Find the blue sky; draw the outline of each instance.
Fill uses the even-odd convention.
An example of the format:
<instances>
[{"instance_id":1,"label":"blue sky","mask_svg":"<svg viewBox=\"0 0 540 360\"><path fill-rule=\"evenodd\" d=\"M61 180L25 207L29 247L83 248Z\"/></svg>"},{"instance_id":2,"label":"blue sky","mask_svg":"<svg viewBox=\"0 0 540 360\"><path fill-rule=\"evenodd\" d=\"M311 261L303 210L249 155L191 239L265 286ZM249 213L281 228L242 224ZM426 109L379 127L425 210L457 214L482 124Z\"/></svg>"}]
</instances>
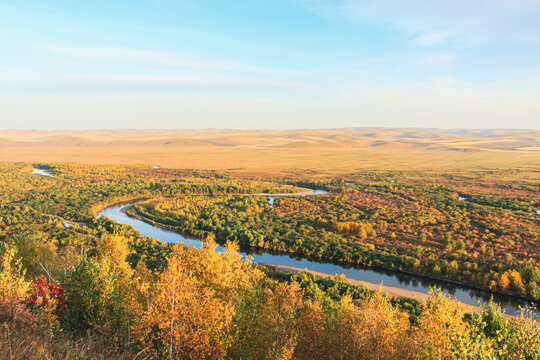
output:
<instances>
[{"instance_id":1,"label":"blue sky","mask_svg":"<svg viewBox=\"0 0 540 360\"><path fill-rule=\"evenodd\" d=\"M540 0L457 0L451 1L429 0L267 0L210 1L206 0L56 1L0 1L0 128L51 129L124 128L322 128L357 126L471 128L540 128Z\"/></svg>"}]
</instances>

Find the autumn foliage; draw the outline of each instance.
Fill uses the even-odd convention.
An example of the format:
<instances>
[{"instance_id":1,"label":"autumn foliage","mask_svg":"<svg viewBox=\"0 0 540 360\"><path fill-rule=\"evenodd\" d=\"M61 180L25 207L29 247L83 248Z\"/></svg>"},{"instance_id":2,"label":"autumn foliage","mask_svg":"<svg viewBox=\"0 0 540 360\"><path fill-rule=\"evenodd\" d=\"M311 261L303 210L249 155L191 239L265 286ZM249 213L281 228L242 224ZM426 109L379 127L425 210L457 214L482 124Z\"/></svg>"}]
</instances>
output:
<instances>
[{"instance_id":1,"label":"autumn foliage","mask_svg":"<svg viewBox=\"0 0 540 360\"><path fill-rule=\"evenodd\" d=\"M33 177L26 164L2 164L0 170L0 232L0 357L15 359L263 359L540 359L540 331L530 312L508 320L493 303L476 316L443 293L434 290L427 302L398 299L335 279L317 279L310 273L272 275L238 254L238 243L369 265L392 265L399 269L455 279L466 277L468 282L493 289L534 297L538 292L540 274L536 254L531 251L538 242L537 219L517 209L533 203L534 188L524 183L508 191L520 195L524 200L504 201L493 194L477 194L474 205L461 203L450 179L444 187L426 184L427 179L412 179L408 185L390 183L352 187L339 180L302 183L296 185L325 186L331 193L315 198L277 199L272 210L264 197L242 196L261 191L277 191L277 187L261 180L231 179L214 172L162 170L153 172L144 167L57 165L54 179ZM205 241L201 250L142 237L132 228L104 218L95 219L92 214L105 204L128 199L158 196L155 202L137 207L140 214L194 232ZM223 252L217 252L215 240L229 240ZM368 179L374 183L387 181L383 175L374 174ZM483 206L505 206L492 211ZM467 192L481 191L468 185Z\"/></svg>"}]
</instances>

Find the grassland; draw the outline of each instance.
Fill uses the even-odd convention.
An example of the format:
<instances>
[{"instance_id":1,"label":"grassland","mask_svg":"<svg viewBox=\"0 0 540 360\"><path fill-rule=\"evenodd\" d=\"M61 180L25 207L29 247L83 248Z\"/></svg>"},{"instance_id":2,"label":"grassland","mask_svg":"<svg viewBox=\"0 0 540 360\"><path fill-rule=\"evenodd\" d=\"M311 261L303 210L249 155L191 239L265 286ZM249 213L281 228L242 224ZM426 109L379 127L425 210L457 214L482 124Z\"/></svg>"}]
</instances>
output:
<instances>
[{"instance_id":1,"label":"grassland","mask_svg":"<svg viewBox=\"0 0 540 360\"><path fill-rule=\"evenodd\" d=\"M518 169L536 172L540 170L540 131L520 130L477 130L391 129L351 129L309 130L270 130L252 131L230 130L167 130L63 131L28 131L8 130L0 131L0 161L54 162L146 164L175 168L227 169L234 173L246 175L297 175L319 177L354 174L357 170L413 170L447 172L466 170L487 170Z\"/></svg>"}]
</instances>

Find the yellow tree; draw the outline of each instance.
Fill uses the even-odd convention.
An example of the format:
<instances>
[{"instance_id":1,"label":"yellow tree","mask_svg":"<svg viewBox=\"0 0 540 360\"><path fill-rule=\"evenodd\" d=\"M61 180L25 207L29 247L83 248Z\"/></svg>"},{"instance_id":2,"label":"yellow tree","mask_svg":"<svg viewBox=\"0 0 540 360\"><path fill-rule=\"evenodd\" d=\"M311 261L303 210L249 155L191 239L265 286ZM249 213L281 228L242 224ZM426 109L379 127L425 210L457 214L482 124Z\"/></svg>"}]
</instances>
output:
<instances>
[{"instance_id":1,"label":"yellow tree","mask_svg":"<svg viewBox=\"0 0 540 360\"><path fill-rule=\"evenodd\" d=\"M223 300L234 305L240 303L248 290L252 288L261 280L263 275L261 271L255 268L251 262L243 260L241 255L238 252L238 245L228 242L225 247L225 251L221 253L216 251L217 246L211 237L208 241L202 244L201 250L197 251L192 249L186 250L190 252L192 266L194 273L203 284L213 289L218 297Z\"/></svg>"},{"instance_id":2,"label":"yellow tree","mask_svg":"<svg viewBox=\"0 0 540 360\"><path fill-rule=\"evenodd\" d=\"M217 298L215 290L203 285L199 279L194 275L194 268L191 255L189 250L177 247L169 258L168 267L160 276L156 285L154 298L148 309L137 322L134 335L150 354L161 356L167 355L171 358L198 359L219 359L225 357L225 347L224 340L230 324L230 317L223 301Z\"/></svg>"},{"instance_id":3,"label":"yellow tree","mask_svg":"<svg viewBox=\"0 0 540 360\"><path fill-rule=\"evenodd\" d=\"M445 295L439 291L431 292L431 296L427 302L423 304L424 309L418 320L418 326L413 330L412 337L414 348L413 358L418 359L460 359L455 354L460 351L455 347L459 345L461 339L468 338L470 334L467 323L463 319L466 310L457 302L452 300L449 295Z\"/></svg>"},{"instance_id":4,"label":"yellow tree","mask_svg":"<svg viewBox=\"0 0 540 360\"><path fill-rule=\"evenodd\" d=\"M386 296L381 292L377 292L355 305L350 298L345 297L338 303L330 302L325 311L321 308L321 304L307 302L298 322L299 330L299 342L295 352L295 358L302 359L311 359L315 353L321 358L330 359L404 359L408 356L407 345L407 333L409 326L407 315L392 306Z\"/></svg>"},{"instance_id":5,"label":"yellow tree","mask_svg":"<svg viewBox=\"0 0 540 360\"><path fill-rule=\"evenodd\" d=\"M20 259L16 255L16 249L5 242L0 250L0 321L13 320L18 320L25 324L32 324L32 319L23 302L27 296L30 285L24 278L25 272L22 268Z\"/></svg>"},{"instance_id":6,"label":"yellow tree","mask_svg":"<svg viewBox=\"0 0 540 360\"><path fill-rule=\"evenodd\" d=\"M298 341L298 330L297 323L302 302L302 294L298 284L267 283L255 289L250 295L249 301L245 301L236 319L239 329L237 340L229 351L229 358L271 360L286 360L291 359Z\"/></svg>"},{"instance_id":7,"label":"yellow tree","mask_svg":"<svg viewBox=\"0 0 540 360\"><path fill-rule=\"evenodd\" d=\"M14 247L10 246L5 242L2 250L1 248L0 261L0 296L3 300L9 298L18 301L24 300L29 290L29 284L24 280L25 272L22 268L21 260L16 255L16 251Z\"/></svg>"},{"instance_id":8,"label":"yellow tree","mask_svg":"<svg viewBox=\"0 0 540 360\"><path fill-rule=\"evenodd\" d=\"M503 348L505 356L510 359L540 359L540 327L536 319L535 319L533 311L529 309L524 311L518 318L515 318L510 321L505 329L499 333L498 340L503 342L505 346Z\"/></svg>"},{"instance_id":9,"label":"yellow tree","mask_svg":"<svg viewBox=\"0 0 540 360\"><path fill-rule=\"evenodd\" d=\"M399 310L393 307L386 296L381 291L377 291L358 304L360 319L357 330L361 340L359 359L401 359L405 358L406 352L407 332L409 325L408 316Z\"/></svg>"},{"instance_id":10,"label":"yellow tree","mask_svg":"<svg viewBox=\"0 0 540 360\"><path fill-rule=\"evenodd\" d=\"M122 274L129 277L133 274L133 271L127 262L126 259L129 254L129 249L127 243L128 239L122 236L114 234L110 234L104 233L100 239L97 247L97 251L100 257L105 257L109 259L114 267Z\"/></svg>"},{"instance_id":11,"label":"yellow tree","mask_svg":"<svg viewBox=\"0 0 540 360\"><path fill-rule=\"evenodd\" d=\"M361 351L361 339L359 330L360 318L358 308L355 306L350 297L344 296L339 302L331 303L326 310L325 341L327 343L326 350L323 357L329 359L354 359L359 358Z\"/></svg>"},{"instance_id":12,"label":"yellow tree","mask_svg":"<svg viewBox=\"0 0 540 360\"><path fill-rule=\"evenodd\" d=\"M129 253L128 242L128 238L115 234L103 234L97 247L97 251L101 262L105 261L109 262L113 272L118 276L119 291L123 302L123 308L125 315L123 320L124 324L124 347L128 346L131 342L131 331L133 324L133 319L139 317L144 305L143 294L148 295L148 284L150 277L146 268L142 262L134 271L126 260Z\"/></svg>"},{"instance_id":13,"label":"yellow tree","mask_svg":"<svg viewBox=\"0 0 540 360\"><path fill-rule=\"evenodd\" d=\"M315 354L322 357L328 344L327 344L324 332L325 320L325 315L322 302L318 300L306 300L303 307L300 311L299 317L297 322L298 334L298 342L294 352L294 359L301 360L312 360Z\"/></svg>"}]
</instances>

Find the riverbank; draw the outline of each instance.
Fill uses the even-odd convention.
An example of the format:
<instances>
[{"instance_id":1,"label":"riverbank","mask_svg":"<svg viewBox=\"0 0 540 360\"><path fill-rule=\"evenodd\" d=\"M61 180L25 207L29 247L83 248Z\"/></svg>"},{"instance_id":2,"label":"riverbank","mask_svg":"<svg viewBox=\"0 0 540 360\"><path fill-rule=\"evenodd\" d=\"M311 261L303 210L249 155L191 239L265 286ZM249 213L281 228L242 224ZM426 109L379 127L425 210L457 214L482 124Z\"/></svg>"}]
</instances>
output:
<instances>
[{"instance_id":1,"label":"riverbank","mask_svg":"<svg viewBox=\"0 0 540 360\"><path fill-rule=\"evenodd\" d=\"M373 268L365 269L330 263L320 262L316 259L308 259L301 256L297 257L293 254L272 252L261 248L259 254L250 249L241 250L242 255L251 256L254 262L287 266L299 269L307 268L312 271L317 271L322 274L344 274L350 279L356 281L372 282L372 289L378 289L381 282L396 289L390 289L395 296L416 297L420 300L429 292L429 287L433 286L441 289L459 301L474 307L479 301L486 305L492 295L496 303L500 304L507 313L515 315L519 314L519 307L527 308L528 302L515 297L463 286L445 281L438 281L425 277L410 275L405 273ZM132 208L133 203L129 204L123 203L125 205L108 208L103 214L118 222L131 225L144 236L148 236L166 242L181 242L187 245L196 247L200 246L200 240L192 238L192 234L182 232L176 227L159 223L145 218L134 212L127 214L126 210Z\"/></svg>"},{"instance_id":2,"label":"riverbank","mask_svg":"<svg viewBox=\"0 0 540 360\"><path fill-rule=\"evenodd\" d=\"M525 301L533 304L537 300L518 296L514 294L497 291L483 287L469 284L464 282L436 276L411 272L404 270L381 266L376 267L384 271L397 272L403 275L411 276L428 281L435 281L441 284L443 283L449 285L459 286L490 293L494 295L498 295L515 299L521 301ZM182 229L178 226L161 223L141 215L132 207L134 205L155 199L149 199L145 201L140 201L120 210L125 215L161 229L181 234L184 236L195 236L195 235ZM274 252L305 258L310 258L301 252L289 252L285 250L281 251L269 249L268 248L242 245L250 249ZM352 262L338 261L332 261L328 259L320 258L313 260L332 263L352 267L360 265ZM134 209L129 215L126 211L129 209ZM413 292L426 295L426 293L413 291ZM245 194L248 195L259 195L257 194ZM398 286L394 289L401 289ZM285 196L293 196L291 195L282 195ZM201 239L195 239L201 241Z\"/></svg>"},{"instance_id":3,"label":"riverbank","mask_svg":"<svg viewBox=\"0 0 540 360\"><path fill-rule=\"evenodd\" d=\"M247 248L241 250L242 255L251 256L254 262L301 269L307 268L311 271L328 276L332 274L345 274L356 286L355 280L359 284L372 282L367 288L374 290L379 289L380 283L389 284L384 286L388 293L393 296L412 297L421 300L426 299L431 286L438 287L459 301L472 307L477 312L481 309L476 305L480 302L486 305L492 295L496 303L500 304L507 312L514 315L519 314L519 307L527 308L528 304L527 300L512 296L475 288L452 282L425 277L389 269L361 268L339 264L325 262L318 259L310 259L298 254L275 252L262 248L258 249ZM181 242L187 245L196 247L200 246L200 240L192 238L193 234L183 232L177 227L156 222L145 218L134 212L127 214L126 210L130 209L136 203L153 200L151 199L138 199L140 200L120 206L113 206L104 210L102 214L118 222L131 225L144 236L152 237L165 242ZM260 194L270 197L274 194ZM248 196L255 194L240 194Z\"/></svg>"},{"instance_id":4,"label":"riverbank","mask_svg":"<svg viewBox=\"0 0 540 360\"><path fill-rule=\"evenodd\" d=\"M430 298L429 294L397 287L362 280L358 280L346 277L342 279L347 283L355 286L359 286L367 288L370 290L375 291L381 290L386 294L392 297L403 297L415 299L421 302L425 302ZM302 273L307 272L322 278L332 278L336 275L289 266L264 263L259 263L257 264L272 270L287 273ZM461 305L471 313L480 314L482 310L482 307L459 302ZM505 318L509 320L519 316L504 314Z\"/></svg>"},{"instance_id":5,"label":"riverbank","mask_svg":"<svg viewBox=\"0 0 540 360\"><path fill-rule=\"evenodd\" d=\"M111 203L102 205L92 210L93 217L97 217L104 209L124 204L136 205L137 204L162 198L174 198L182 196L186 197L189 196L205 197L226 196L254 196L277 197L303 196L320 195L324 193L317 192L322 190L296 187L302 191L291 193L235 193L201 194L177 194L168 196L138 197L116 201L112 201ZM323 190L325 194L326 190Z\"/></svg>"},{"instance_id":6,"label":"riverbank","mask_svg":"<svg viewBox=\"0 0 540 360\"><path fill-rule=\"evenodd\" d=\"M429 294L421 292L373 282L345 277L344 280L351 285L361 286L373 291L381 290L391 297L403 297L416 299L423 303L429 299ZM299 273L308 272L318 277L327 278L332 278L337 274L332 274L285 265L272 264L261 262L256 263L272 270L288 273ZM142 216L135 211L130 214L126 211L132 209L136 202L127 206L123 207L118 211L124 215L161 229L183 235L176 227L156 222ZM482 307L468 304L461 302L460 303L471 312L478 314L481 313ZM516 317L516 316L504 314L509 319Z\"/></svg>"}]
</instances>

